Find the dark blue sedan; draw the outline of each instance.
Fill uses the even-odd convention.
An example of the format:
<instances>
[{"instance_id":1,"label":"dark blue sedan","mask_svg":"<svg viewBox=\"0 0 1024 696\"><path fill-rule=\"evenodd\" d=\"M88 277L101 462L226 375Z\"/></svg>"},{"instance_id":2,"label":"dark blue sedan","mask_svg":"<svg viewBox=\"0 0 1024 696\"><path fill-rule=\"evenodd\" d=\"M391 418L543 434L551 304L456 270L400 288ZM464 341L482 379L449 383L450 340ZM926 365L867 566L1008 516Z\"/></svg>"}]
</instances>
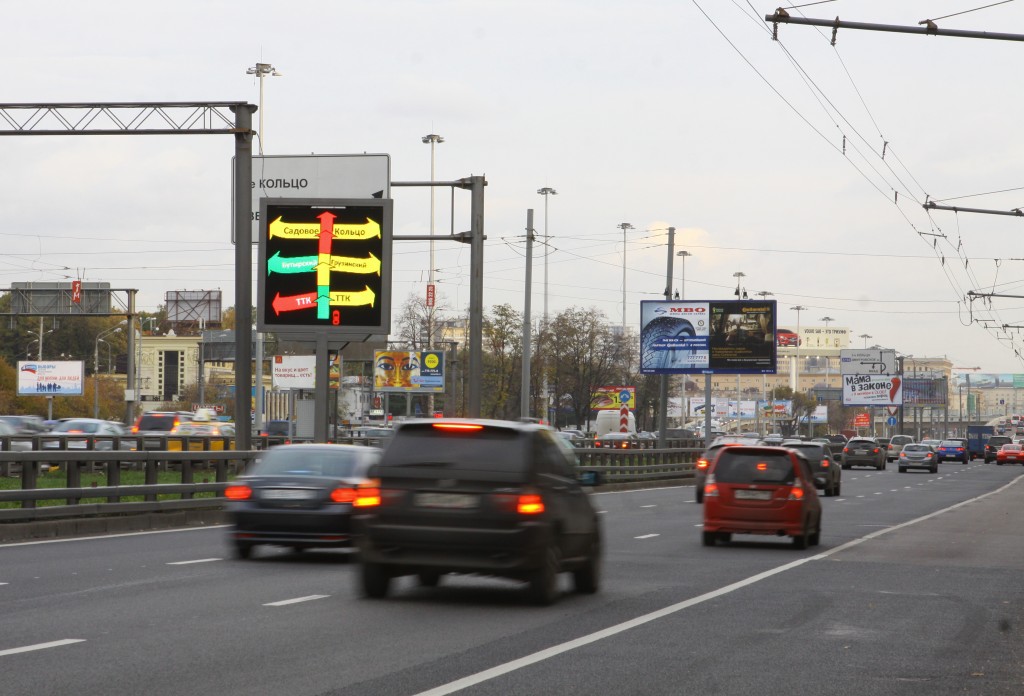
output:
<instances>
[{"instance_id":1,"label":"dark blue sedan","mask_svg":"<svg viewBox=\"0 0 1024 696\"><path fill-rule=\"evenodd\" d=\"M940 462L947 460L952 460L961 462L965 464L969 463L970 457L969 451L963 442L952 440L943 440L936 449L937 457L937 461Z\"/></svg>"}]
</instances>

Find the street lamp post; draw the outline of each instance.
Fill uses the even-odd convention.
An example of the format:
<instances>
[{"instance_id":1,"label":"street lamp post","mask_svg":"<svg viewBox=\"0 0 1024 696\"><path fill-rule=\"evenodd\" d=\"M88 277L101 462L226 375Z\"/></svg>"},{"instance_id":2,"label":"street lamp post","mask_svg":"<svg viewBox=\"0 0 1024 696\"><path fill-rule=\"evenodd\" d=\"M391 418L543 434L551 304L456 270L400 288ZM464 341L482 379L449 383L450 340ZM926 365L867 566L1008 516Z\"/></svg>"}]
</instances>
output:
<instances>
[{"instance_id":1,"label":"street lamp post","mask_svg":"<svg viewBox=\"0 0 1024 696\"><path fill-rule=\"evenodd\" d=\"M831 359L830 355L826 354L826 388L831 388L830 379L830 369ZM826 343L828 340L828 335L827 330L830 322L836 320L828 315L819 319L824 322L826 327ZM832 348L826 344L826 345L826 349Z\"/></svg>"},{"instance_id":2,"label":"street lamp post","mask_svg":"<svg viewBox=\"0 0 1024 696\"><path fill-rule=\"evenodd\" d=\"M39 331L26 330L28 334L34 336L38 342L38 347L37 360L41 361L43 358L43 337L48 334L53 332L55 329L51 329L44 331L43 328L43 317L40 317L39 324Z\"/></svg>"},{"instance_id":3,"label":"street lamp post","mask_svg":"<svg viewBox=\"0 0 1024 696\"><path fill-rule=\"evenodd\" d=\"M263 380L264 336L263 332L255 331L255 338L256 355L254 357L255 411L253 423L257 429L262 428L264 406L263 395ZM259 78L259 96L258 111L259 115L258 142L258 152L262 157L264 150L265 139L264 120L264 79L267 75L274 76L282 76L270 63L257 62L253 67L247 69L246 74L255 75ZM240 423L242 414L236 414L236 418Z\"/></svg>"},{"instance_id":4,"label":"street lamp post","mask_svg":"<svg viewBox=\"0 0 1024 696\"><path fill-rule=\"evenodd\" d=\"M105 342L103 337L122 331L122 325L127 322L124 319L119 325L108 329L99 333L96 339L94 349L94 371L93 380L94 402L94 418L99 418L99 357L98 348L100 341Z\"/></svg>"},{"instance_id":5,"label":"street lamp post","mask_svg":"<svg viewBox=\"0 0 1024 696\"><path fill-rule=\"evenodd\" d=\"M737 285L736 289L734 293L738 300L747 299L747 294L745 289L741 289L742 278L745 277L745 273L741 272L737 272L732 275L737 278Z\"/></svg>"},{"instance_id":6,"label":"street lamp post","mask_svg":"<svg viewBox=\"0 0 1024 696\"><path fill-rule=\"evenodd\" d=\"M797 335L794 361L795 365L794 370L794 384L793 388L794 392L798 392L800 385L799 381L800 371L800 351L802 339L801 338L801 312L809 308L802 305L797 305L789 308L796 311L798 316L797 325ZM810 414L808 414L808 432L811 433L811 422Z\"/></svg>"},{"instance_id":7,"label":"street lamp post","mask_svg":"<svg viewBox=\"0 0 1024 696\"><path fill-rule=\"evenodd\" d=\"M862 334L858 336L864 340L864 347L866 350L867 346L867 343L868 339L873 338L873 336L866 334Z\"/></svg>"},{"instance_id":8,"label":"street lamp post","mask_svg":"<svg viewBox=\"0 0 1024 696\"><path fill-rule=\"evenodd\" d=\"M433 345L433 336L434 328L433 324L435 295L435 243L433 238L435 234L435 191L433 186L430 186L430 233L431 239L429 245L428 296L426 312L427 316L427 348L431 349ZM435 181L435 163L436 145L444 142L444 138L438 134L433 133L422 136L421 142L430 145L430 182ZM433 414L434 406L434 397L431 393L427 399L427 408L429 416Z\"/></svg>"},{"instance_id":9,"label":"street lamp post","mask_svg":"<svg viewBox=\"0 0 1024 696\"><path fill-rule=\"evenodd\" d=\"M685 259L689 256L693 256L693 254L685 249L677 252L675 256L680 257L681 273L681 281L680 290L678 295L678 299L685 300Z\"/></svg>"},{"instance_id":10,"label":"street lamp post","mask_svg":"<svg viewBox=\"0 0 1024 696\"><path fill-rule=\"evenodd\" d=\"M258 109L259 113L258 144L258 152L261 156L264 151L265 134L264 129L264 78L269 75L272 76L282 76L271 64L267 63L257 62L254 66L247 69L246 74L258 76L259 82L259 100Z\"/></svg>"},{"instance_id":11,"label":"street lamp post","mask_svg":"<svg viewBox=\"0 0 1024 696\"><path fill-rule=\"evenodd\" d=\"M627 230L635 229L633 225L624 221L616 226L622 230L623 236L623 267L622 290L622 334L625 338L626 330L626 248L627 240L626 238Z\"/></svg>"},{"instance_id":12,"label":"street lamp post","mask_svg":"<svg viewBox=\"0 0 1024 696\"><path fill-rule=\"evenodd\" d=\"M544 195L544 267L543 290L543 329L541 334L544 339L544 351L539 355L541 367L543 374L543 391L545 407L545 417L549 422L553 420L551 414L550 398L546 365L546 343L548 339L548 324L549 320L548 307L548 261L550 254L548 223L548 206L550 196L559 194L556 190L550 187L543 187L537 190L538 195Z\"/></svg>"}]
</instances>

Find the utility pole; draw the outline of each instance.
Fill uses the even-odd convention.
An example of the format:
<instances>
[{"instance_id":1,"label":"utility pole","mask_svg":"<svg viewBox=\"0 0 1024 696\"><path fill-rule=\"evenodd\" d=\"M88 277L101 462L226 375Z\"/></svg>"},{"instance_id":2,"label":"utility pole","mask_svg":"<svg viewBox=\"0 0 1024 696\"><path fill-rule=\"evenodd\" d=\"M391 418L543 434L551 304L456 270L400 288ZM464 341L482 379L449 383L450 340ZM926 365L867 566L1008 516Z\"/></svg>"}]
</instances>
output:
<instances>
[{"instance_id":1,"label":"utility pole","mask_svg":"<svg viewBox=\"0 0 1024 696\"><path fill-rule=\"evenodd\" d=\"M665 448L667 437L666 426L668 405L668 391L669 375L661 374L659 380L659 409L658 420L659 424L658 439L659 450ZM672 297L672 286L675 227L669 227L666 285L664 295L666 301L670 301ZM684 399L681 399L681 409L683 405ZM683 378L685 384L685 374Z\"/></svg>"},{"instance_id":2,"label":"utility pole","mask_svg":"<svg viewBox=\"0 0 1024 696\"><path fill-rule=\"evenodd\" d=\"M622 335L625 339L626 331L626 247L627 241L626 236L627 230L635 229L633 225L624 221L616 226L622 230L623 236L623 267L622 290Z\"/></svg>"},{"instance_id":3,"label":"utility pole","mask_svg":"<svg viewBox=\"0 0 1024 696\"><path fill-rule=\"evenodd\" d=\"M532 254L534 237L533 220L533 209L527 209L526 246L525 291L522 336L523 345L521 395L521 403L520 416L525 418L530 416L531 349L531 305L532 283Z\"/></svg>"},{"instance_id":4,"label":"utility pole","mask_svg":"<svg viewBox=\"0 0 1024 696\"><path fill-rule=\"evenodd\" d=\"M779 7L774 15L765 15L765 21L773 24L773 39L777 41L778 24L787 24L826 27L833 29L832 44L835 45L839 29L863 30L938 36L1014 41L1024 41L1024 35L966 30L941 29L931 20L923 20L918 27L857 22L841 21L837 18L833 20L797 17L791 17L787 11Z\"/></svg>"}]
</instances>

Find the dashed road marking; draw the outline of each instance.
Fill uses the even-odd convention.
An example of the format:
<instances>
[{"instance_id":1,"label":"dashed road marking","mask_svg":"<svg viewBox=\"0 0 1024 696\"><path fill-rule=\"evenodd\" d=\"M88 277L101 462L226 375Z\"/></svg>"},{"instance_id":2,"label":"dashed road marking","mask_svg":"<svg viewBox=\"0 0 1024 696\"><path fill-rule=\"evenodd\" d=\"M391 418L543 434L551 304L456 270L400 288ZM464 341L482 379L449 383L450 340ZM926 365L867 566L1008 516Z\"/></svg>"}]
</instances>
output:
<instances>
[{"instance_id":1,"label":"dashed road marking","mask_svg":"<svg viewBox=\"0 0 1024 696\"><path fill-rule=\"evenodd\" d=\"M658 506L654 504L648 504L650 505L645 505L639 506L642 508L653 508Z\"/></svg>"},{"instance_id":2,"label":"dashed road marking","mask_svg":"<svg viewBox=\"0 0 1024 696\"><path fill-rule=\"evenodd\" d=\"M199 559L184 561L173 562L169 562L165 565L187 565L192 564L212 562L224 560L221 558L206 558L204 559Z\"/></svg>"},{"instance_id":3,"label":"dashed road marking","mask_svg":"<svg viewBox=\"0 0 1024 696\"><path fill-rule=\"evenodd\" d=\"M647 539L656 537L660 536L660 534L654 533L651 534L643 535L635 537L633 538L638 539Z\"/></svg>"},{"instance_id":4,"label":"dashed road marking","mask_svg":"<svg viewBox=\"0 0 1024 696\"><path fill-rule=\"evenodd\" d=\"M279 607L304 602L325 598L330 595L312 595L307 596L263 604L263 606L274 607Z\"/></svg>"},{"instance_id":5,"label":"dashed road marking","mask_svg":"<svg viewBox=\"0 0 1024 696\"><path fill-rule=\"evenodd\" d=\"M0 650L0 657L10 655L52 648L86 641L83 639L64 639L61 640L8 649L4 650Z\"/></svg>"}]
</instances>

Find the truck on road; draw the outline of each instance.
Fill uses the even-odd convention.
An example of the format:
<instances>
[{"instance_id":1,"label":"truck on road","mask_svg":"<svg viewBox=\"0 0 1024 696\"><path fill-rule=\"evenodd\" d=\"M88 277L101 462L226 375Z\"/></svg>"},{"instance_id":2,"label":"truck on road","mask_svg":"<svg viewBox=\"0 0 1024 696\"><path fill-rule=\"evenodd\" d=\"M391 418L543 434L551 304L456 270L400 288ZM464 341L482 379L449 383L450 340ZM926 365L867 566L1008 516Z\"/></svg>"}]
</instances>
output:
<instances>
[{"instance_id":1,"label":"truck on road","mask_svg":"<svg viewBox=\"0 0 1024 696\"><path fill-rule=\"evenodd\" d=\"M985 454L985 446L989 438L995 434L994 426L985 425L971 425L967 427L968 448L970 455L970 459L979 458L984 458Z\"/></svg>"}]
</instances>

